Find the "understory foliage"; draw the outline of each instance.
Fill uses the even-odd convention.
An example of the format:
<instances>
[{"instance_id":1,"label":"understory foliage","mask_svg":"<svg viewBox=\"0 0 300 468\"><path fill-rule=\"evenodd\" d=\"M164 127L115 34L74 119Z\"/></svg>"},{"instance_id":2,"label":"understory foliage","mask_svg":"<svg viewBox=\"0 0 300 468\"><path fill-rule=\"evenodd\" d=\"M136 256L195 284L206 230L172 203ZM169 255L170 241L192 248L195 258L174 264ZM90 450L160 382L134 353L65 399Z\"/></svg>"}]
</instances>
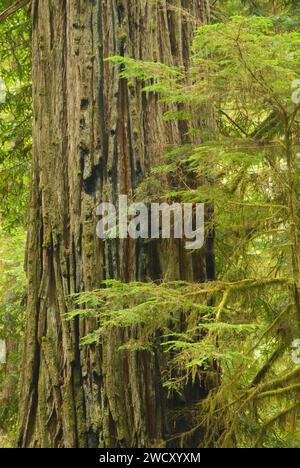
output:
<instances>
[{"instance_id":1,"label":"understory foliage","mask_svg":"<svg viewBox=\"0 0 300 468\"><path fill-rule=\"evenodd\" d=\"M293 345L300 336L300 319L299 168L299 105L292 101L293 84L300 76L300 34L295 31L296 20L287 29L281 16L275 14L268 18L260 16L244 17L236 16L221 23L201 27L195 32L192 67L186 70L157 63L145 63L114 56L112 61L121 66L120 73L125 80L142 80L146 93L157 93L166 107L165 119L181 121L188 120L194 123L189 145L172 149L138 189L136 198L153 201L153 194L162 201L205 203L212 215L207 222L207 232L215 231L218 280L207 284L166 283L158 284L127 284L107 281L100 290L83 294L76 298L77 309L68 316L91 316L99 318L99 330L86 338L81 345L88 345L103 338L110 327L140 327L140 338L123 346L120 352L134 352L159 346L165 356L164 383L169 392L181 392L188 379L204 378L216 383L206 399L193 409L195 428L205 427L206 440L202 444L207 447L280 447L299 446L300 366ZM181 434L180 440L191 434Z\"/></svg>"},{"instance_id":2,"label":"understory foliage","mask_svg":"<svg viewBox=\"0 0 300 468\"><path fill-rule=\"evenodd\" d=\"M194 429L205 426L207 430L204 446L283 446L297 443L295 412L297 407L296 396L300 388L299 384L300 366L292 363L292 344L296 321L292 303L288 303L293 284L287 279L242 280L232 283L218 281L207 284L194 284L179 282L156 284L133 283L125 284L115 281L104 282L101 289L75 296L76 309L68 314L68 319L72 321L76 317L97 317L100 328L82 340L82 346L100 343L108 335L110 327L118 327L136 329L138 338L124 344L117 352L134 352L145 350L164 353L163 383L168 392L182 393L186 383L197 378L206 382L209 389L214 381L215 386L208 399L193 409ZM190 434L179 434L178 439L182 440ZM288 426L279 426L284 420ZM293 427L293 437L288 433ZM221 385L219 383L221 368Z\"/></svg>"},{"instance_id":3,"label":"understory foliage","mask_svg":"<svg viewBox=\"0 0 300 468\"><path fill-rule=\"evenodd\" d=\"M0 53L0 220L2 227L9 231L19 226L24 226L26 220L29 176L29 164L31 156L31 120L32 114L31 91L31 56L30 15L23 9L18 11L7 20L0 24L0 38L1 42ZM6 9L13 2L6 0L0 0L0 13Z\"/></svg>"},{"instance_id":4,"label":"understory foliage","mask_svg":"<svg viewBox=\"0 0 300 468\"><path fill-rule=\"evenodd\" d=\"M0 363L0 447L10 447L14 442L17 430L20 365L25 315L26 280L24 271L25 231L27 212L30 158L31 158L31 126L32 108L31 85L31 18L29 12L24 8L17 11L4 21L0 20L0 340L6 344L6 363ZM12 0L0 0L0 14L13 4Z\"/></svg>"},{"instance_id":5,"label":"understory foliage","mask_svg":"<svg viewBox=\"0 0 300 468\"><path fill-rule=\"evenodd\" d=\"M26 304L26 285L25 276L23 268L23 260L25 244L25 237L21 230L15 233L13 237L9 236L2 229L0 232L0 340L5 343L6 351L6 363L0 363L0 435L5 434L9 436L10 440L14 440L16 436L18 413L19 385L20 366Z\"/></svg>"}]
</instances>

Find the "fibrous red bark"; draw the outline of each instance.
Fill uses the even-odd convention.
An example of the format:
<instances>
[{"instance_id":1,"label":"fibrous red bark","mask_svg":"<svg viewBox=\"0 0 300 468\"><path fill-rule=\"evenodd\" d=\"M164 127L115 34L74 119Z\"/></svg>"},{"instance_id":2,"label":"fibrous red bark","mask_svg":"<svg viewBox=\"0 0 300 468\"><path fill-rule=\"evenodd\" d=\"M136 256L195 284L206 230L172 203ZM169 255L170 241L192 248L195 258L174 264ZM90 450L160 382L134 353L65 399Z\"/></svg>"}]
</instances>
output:
<instances>
[{"instance_id":1,"label":"fibrous red bark","mask_svg":"<svg viewBox=\"0 0 300 468\"><path fill-rule=\"evenodd\" d=\"M96 324L91 320L64 321L70 294L97 288L103 279L116 278L126 281L166 278L205 281L210 255L187 255L180 244L153 242L144 243L127 240L104 243L96 236L96 207L102 200L116 201L120 193L131 196L151 167L156 164L169 146L179 145L186 140L186 128L176 122L165 122L162 117L164 110L156 95L143 93L141 82L130 83L118 77L117 70L105 58L115 55L123 55L139 59L188 66L189 50L194 27L209 20L208 0L32 0L33 31L33 100L34 110L33 153L27 267L29 284L28 311L22 381L19 440L20 447L147 447L163 445L170 434L180 429L167 424L167 411L175 402L168 401L161 386L159 357L146 352L118 353L117 349L133 331L114 330L102 346L90 346L80 350L80 338L94 329Z\"/></svg>"}]
</instances>

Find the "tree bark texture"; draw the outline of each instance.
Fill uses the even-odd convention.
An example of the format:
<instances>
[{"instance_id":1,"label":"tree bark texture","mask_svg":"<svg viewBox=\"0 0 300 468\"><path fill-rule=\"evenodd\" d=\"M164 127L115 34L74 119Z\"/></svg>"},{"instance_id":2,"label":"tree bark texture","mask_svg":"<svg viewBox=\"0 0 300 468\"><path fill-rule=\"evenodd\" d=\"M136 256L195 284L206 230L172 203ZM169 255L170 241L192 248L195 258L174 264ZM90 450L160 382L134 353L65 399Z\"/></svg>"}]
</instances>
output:
<instances>
[{"instance_id":1,"label":"tree bark texture","mask_svg":"<svg viewBox=\"0 0 300 468\"><path fill-rule=\"evenodd\" d=\"M97 288L103 279L116 278L125 281L155 279L183 279L204 282L212 273L211 249L205 254L187 255L179 242L143 242L126 240L103 243L96 235L96 206L103 201L117 201L119 194L133 195L135 189L170 146L179 145L186 140L187 128L178 123L163 121L164 108L153 93L142 93L142 83L130 83L118 77L118 70L104 59L114 55L123 55L139 59L188 66L189 50L194 27L209 20L208 0L32 0L33 31L33 95L34 117L32 174L27 257L28 291L28 316L25 340L19 437L19 447L151 447L163 444L179 427L169 422L168 411L175 403L166 396L161 386L159 357L146 352L120 353L117 348L138 330L112 330L104 345L79 348L80 339L96 327L94 320L65 321L64 314L68 311L70 294Z\"/></svg>"}]
</instances>

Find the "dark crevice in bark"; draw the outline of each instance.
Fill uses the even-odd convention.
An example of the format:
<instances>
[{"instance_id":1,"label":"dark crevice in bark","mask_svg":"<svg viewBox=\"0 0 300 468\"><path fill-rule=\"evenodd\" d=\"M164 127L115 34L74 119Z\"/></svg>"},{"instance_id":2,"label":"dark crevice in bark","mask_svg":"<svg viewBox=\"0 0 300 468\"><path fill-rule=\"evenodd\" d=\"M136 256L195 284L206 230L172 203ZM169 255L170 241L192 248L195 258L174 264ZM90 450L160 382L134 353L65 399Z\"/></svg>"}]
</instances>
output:
<instances>
[{"instance_id":1,"label":"dark crevice in bark","mask_svg":"<svg viewBox=\"0 0 300 468\"><path fill-rule=\"evenodd\" d=\"M174 396L168 397L162 387L161 374L165 359L160 350L160 336L155 336L155 353L139 352L116 352L123 343L141 333L137 328L123 330L113 329L101 345L80 348L80 339L99 325L94 319L66 322L63 317L70 305L69 295L99 287L101 280L113 278L129 281L157 281L183 279L191 281L203 281L214 278L213 235L205 251L191 256L179 242L121 240L102 242L96 236L96 207L102 200L116 203L120 194L133 195L135 189L154 165L161 163L161 158L170 146L177 146L188 141L188 125L163 121L164 108L157 95L142 92L142 84L134 82L129 88L127 80L118 78L116 69L104 58L118 54L149 61L156 60L172 65L188 65L190 44L195 23L177 7L182 5L198 23L208 21L207 0L163 1L75 0L55 2L48 0L33 0L33 76L34 136L27 262L27 273L29 282L28 313L22 382L19 440L20 447L151 447L166 443L166 439L177 431L190 428L191 423L184 414L176 423L172 411L179 407L186 410L197 400L204 397L203 382L188 385L182 402ZM195 446L201 437L200 433L187 443Z\"/></svg>"}]
</instances>

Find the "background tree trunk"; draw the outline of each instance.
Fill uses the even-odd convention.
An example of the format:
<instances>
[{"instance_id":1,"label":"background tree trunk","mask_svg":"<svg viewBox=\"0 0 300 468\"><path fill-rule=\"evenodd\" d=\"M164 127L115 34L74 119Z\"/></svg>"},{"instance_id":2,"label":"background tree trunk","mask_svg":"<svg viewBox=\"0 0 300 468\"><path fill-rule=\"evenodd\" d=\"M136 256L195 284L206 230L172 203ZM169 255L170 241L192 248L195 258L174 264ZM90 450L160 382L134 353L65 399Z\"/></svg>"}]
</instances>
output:
<instances>
[{"instance_id":1,"label":"background tree trunk","mask_svg":"<svg viewBox=\"0 0 300 468\"><path fill-rule=\"evenodd\" d=\"M151 447L163 443L173 432L177 433L182 427L166 423L168 409L176 406L177 402L166 398L161 387L159 357L146 352L120 353L116 350L134 331L112 331L104 346L93 346L80 350L79 339L95 327L93 320L66 322L63 317L68 308L69 294L98 287L102 279L118 278L124 281L165 278L202 281L213 274L211 246L207 255L186 255L179 243L116 241L104 244L96 237L96 207L101 201L112 200L116 202L119 194L131 195L152 166L156 164L169 146L179 145L186 140L187 128L174 122L165 123L162 118L163 110L156 95L142 93L141 84L119 79L116 69L103 59L113 55L124 55L140 59L187 66L189 62L189 48L194 27L209 18L208 0L60 0L33 0L33 75L34 137L27 265L29 285L29 303L23 368L19 439L19 447ZM185 403L201 396L200 383L198 389L188 389Z\"/></svg>"}]
</instances>

